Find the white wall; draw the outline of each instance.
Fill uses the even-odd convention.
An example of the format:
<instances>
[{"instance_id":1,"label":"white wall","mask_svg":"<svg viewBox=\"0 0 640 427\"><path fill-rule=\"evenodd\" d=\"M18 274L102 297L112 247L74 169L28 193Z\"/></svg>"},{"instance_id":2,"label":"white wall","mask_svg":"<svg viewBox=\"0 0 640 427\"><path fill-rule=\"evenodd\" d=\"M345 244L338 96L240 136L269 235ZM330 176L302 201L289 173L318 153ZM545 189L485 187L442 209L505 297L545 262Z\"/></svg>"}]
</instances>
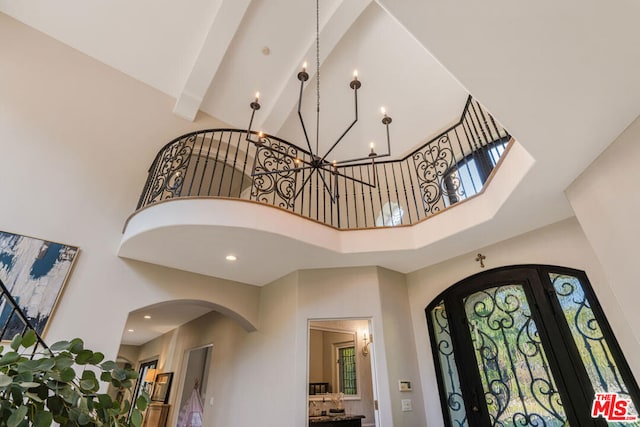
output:
<instances>
[{"instance_id":1,"label":"white wall","mask_svg":"<svg viewBox=\"0 0 640 427\"><path fill-rule=\"evenodd\" d=\"M139 357L140 346L132 345L120 345L118 352L118 361L122 361L127 363L131 363L131 365L135 368L136 363L140 360Z\"/></svg>"},{"instance_id":2,"label":"white wall","mask_svg":"<svg viewBox=\"0 0 640 427\"><path fill-rule=\"evenodd\" d=\"M483 270L474 259L479 251L487 257L484 261L487 269L503 266L521 264L547 264L571 267L585 271L612 327L636 376L640 373L640 346L633 336L630 324L624 314L607 280L605 273L589 243L575 218L572 218L478 250L407 275L409 302L414 330L425 409L429 427L442 426L443 422L433 360L430 345L424 309L439 293L462 279Z\"/></svg>"},{"instance_id":3,"label":"white wall","mask_svg":"<svg viewBox=\"0 0 640 427\"><path fill-rule=\"evenodd\" d=\"M384 348L387 359L391 402L395 427L412 427L425 425L425 410L420 383L418 364L413 326L411 322L411 315L405 275L385 269L379 268L378 273L380 281L380 292L382 313L386 344ZM400 392L398 384L400 380L411 380L413 390L409 392ZM404 398L412 400L413 411L403 412L401 402Z\"/></svg>"},{"instance_id":4,"label":"white wall","mask_svg":"<svg viewBox=\"0 0 640 427\"><path fill-rule=\"evenodd\" d=\"M190 123L172 114L173 99L43 35L0 13L0 141L3 159L0 176L3 186L0 229L79 246L80 253L45 338L49 342L78 336L84 338L88 347L104 352L109 359L115 357L128 313L137 308L172 299L194 299L208 301L228 308L255 325L257 320L259 288L120 259L115 255L125 219L133 212L146 178L146 171L158 149L173 137L197 129L221 126L219 122L203 115L196 123Z\"/></svg>"},{"instance_id":5,"label":"white wall","mask_svg":"<svg viewBox=\"0 0 640 427\"><path fill-rule=\"evenodd\" d=\"M632 325L640 325L640 312L637 308L640 292L638 288L638 272L636 268L640 251L638 247L640 235L640 190L638 186L640 179L640 119L636 119L567 190L566 193L577 218L603 267L604 271L625 315ZM636 340L640 340L640 330L633 328Z\"/></svg>"}]
</instances>

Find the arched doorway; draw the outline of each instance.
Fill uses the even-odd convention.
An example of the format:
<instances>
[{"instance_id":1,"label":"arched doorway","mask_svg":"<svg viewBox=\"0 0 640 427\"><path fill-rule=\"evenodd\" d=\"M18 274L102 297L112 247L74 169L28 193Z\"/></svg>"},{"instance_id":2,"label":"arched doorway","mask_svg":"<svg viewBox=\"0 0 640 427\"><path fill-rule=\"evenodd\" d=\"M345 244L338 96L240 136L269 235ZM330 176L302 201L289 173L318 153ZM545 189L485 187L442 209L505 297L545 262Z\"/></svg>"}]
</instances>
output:
<instances>
[{"instance_id":1,"label":"arched doorway","mask_svg":"<svg viewBox=\"0 0 640 427\"><path fill-rule=\"evenodd\" d=\"M624 419L638 415L636 410L640 405L638 387L584 272L562 267L535 265L498 268L472 276L457 283L442 293L426 308L445 424L451 426L596 426L617 425L640 426L640 421ZM613 410L609 411L605 404L599 404L596 418L591 416L597 394L615 393L628 409L617 421Z\"/></svg>"}]
</instances>

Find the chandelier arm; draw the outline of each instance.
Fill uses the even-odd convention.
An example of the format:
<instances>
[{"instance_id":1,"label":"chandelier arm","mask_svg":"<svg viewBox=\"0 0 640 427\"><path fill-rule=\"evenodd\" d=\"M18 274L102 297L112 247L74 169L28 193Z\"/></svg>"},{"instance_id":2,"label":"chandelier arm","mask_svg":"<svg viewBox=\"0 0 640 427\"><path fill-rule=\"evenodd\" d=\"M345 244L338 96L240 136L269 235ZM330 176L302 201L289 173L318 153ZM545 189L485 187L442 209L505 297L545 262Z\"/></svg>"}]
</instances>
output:
<instances>
[{"instance_id":1,"label":"chandelier arm","mask_svg":"<svg viewBox=\"0 0 640 427\"><path fill-rule=\"evenodd\" d=\"M322 161L325 161L327 157L334 149L346 135L356 123L358 120L358 104L357 93L358 87L353 87L354 93L355 116L353 121L337 140L326 153L322 158Z\"/></svg>"},{"instance_id":2,"label":"chandelier arm","mask_svg":"<svg viewBox=\"0 0 640 427\"><path fill-rule=\"evenodd\" d=\"M252 141L250 137L252 124L254 119L255 111L258 109L256 108L252 108L252 111L246 135L246 141L254 143L256 142Z\"/></svg>"},{"instance_id":3,"label":"chandelier arm","mask_svg":"<svg viewBox=\"0 0 640 427\"><path fill-rule=\"evenodd\" d=\"M327 191L328 192L332 202L333 204L335 201L332 190L331 189L328 185L323 175L320 171L321 170L326 170L323 168L317 168L316 172L320 177L322 180L324 186Z\"/></svg>"},{"instance_id":4,"label":"chandelier arm","mask_svg":"<svg viewBox=\"0 0 640 427\"><path fill-rule=\"evenodd\" d=\"M323 170L328 171L336 175L356 182L371 188L376 188L375 177L375 168L374 171L374 183L372 184L369 182L350 176L346 175L342 173L338 172L337 168L332 168L331 170L322 168Z\"/></svg>"},{"instance_id":5,"label":"chandelier arm","mask_svg":"<svg viewBox=\"0 0 640 427\"><path fill-rule=\"evenodd\" d=\"M307 183L310 179L313 173L312 171L303 182L302 184L294 196L293 200L295 203L295 201L299 195L304 189Z\"/></svg>"},{"instance_id":6,"label":"chandelier arm","mask_svg":"<svg viewBox=\"0 0 640 427\"><path fill-rule=\"evenodd\" d=\"M387 145L387 151L386 155L381 155L384 157L389 156L391 152L390 142L389 125L390 121L391 123L391 119L385 115L383 119L382 123L385 124L386 131Z\"/></svg>"},{"instance_id":7,"label":"chandelier arm","mask_svg":"<svg viewBox=\"0 0 640 427\"><path fill-rule=\"evenodd\" d=\"M347 165L354 162L368 160L376 159L381 158L388 157L391 155L388 153L384 154L382 154L373 156L369 156L365 157L351 159L347 160L343 160L335 162L336 165Z\"/></svg>"},{"instance_id":8,"label":"chandelier arm","mask_svg":"<svg viewBox=\"0 0 640 427\"><path fill-rule=\"evenodd\" d=\"M280 169L271 171L259 172L255 172L250 175L254 177L266 175L271 175L281 173L298 172L304 170L310 169L314 169L314 167L310 166L307 166L303 167L297 167L290 169Z\"/></svg>"},{"instance_id":9,"label":"chandelier arm","mask_svg":"<svg viewBox=\"0 0 640 427\"><path fill-rule=\"evenodd\" d=\"M352 159L337 161L334 163L337 165L347 164L359 161L377 159L391 156L389 127L387 122L385 125L386 129L387 145L387 153L381 154L371 155L371 154L365 157L356 158Z\"/></svg>"},{"instance_id":10,"label":"chandelier arm","mask_svg":"<svg viewBox=\"0 0 640 427\"><path fill-rule=\"evenodd\" d=\"M299 95L297 112L301 125L308 148L310 153L313 155L314 153L311 146L306 128L301 112L301 104L303 92L304 80L300 79L300 88Z\"/></svg>"}]
</instances>

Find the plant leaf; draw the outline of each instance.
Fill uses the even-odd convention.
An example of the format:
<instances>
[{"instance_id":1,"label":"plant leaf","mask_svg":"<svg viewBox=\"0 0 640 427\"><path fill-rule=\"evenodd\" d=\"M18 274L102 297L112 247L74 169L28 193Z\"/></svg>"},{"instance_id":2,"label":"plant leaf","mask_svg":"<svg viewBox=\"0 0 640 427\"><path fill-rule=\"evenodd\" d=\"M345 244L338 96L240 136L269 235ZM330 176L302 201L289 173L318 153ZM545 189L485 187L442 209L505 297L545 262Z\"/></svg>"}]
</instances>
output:
<instances>
[{"instance_id":1,"label":"plant leaf","mask_svg":"<svg viewBox=\"0 0 640 427\"><path fill-rule=\"evenodd\" d=\"M49 346L50 350L54 352L58 352L68 350L71 344L69 341L59 341Z\"/></svg>"},{"instance_id":2,"label":"plant leaf","mask_svg":"<svg viewBox=\"0 0 640 427\"><path fill-rule=\"evenodd\" d=\"M111 371L117 368L117 364L114 362L110 360L102 363L100 366L104 371Z\"/></svg>"},{"instance_id":3,"label":"plant leaf","mask_svg":"<svg viewBox=\"0 0 640 427\"><path fill-rule=\"evenodd\" d=\"M57 396L50 396L47 400L47 406L52 412L59 413L63 408L63 402L61 398Z\"/></svg>"},{"instance_id":4,"label":"plant leaf","mask_svg":"<svg viewBox=\"0 0 640 427\"><path fill-rule=\"evenodd\" d=\"M103 408L107 409L111 408L112 404L112 400L110 396L107 394L98 394L97 397L100 404Z\"/></svg>"},{"instance_id":5,"label":"plant leaf","mask_svg":"<svg viewBox=\"0 0 640 427\"><path fill-rule=\"evenodd\" d=\"M38 369L39 364L39 360L25 360L18 364L17 368L18 372L30 372Z\"/></svg>"},{"instance_id":6,"label":"plant leaf","mask_svg":"<svg viewBox=\"0 0 640 427\"><path fill-rule=\"evenodd\" d=\"M141 411L145 411L146 407L147 409L148 399L143 396L139 396L136 401L136 408Z\"/></svg>"},{"instance_id":7,"label":"plant leaf","mask_svg":"<svg viewBox=\"0 0 640 427\"><path fill-rule=\"evenodd\" d=\"M55 369L59 370L63 370L64 369L72 366L74 362L72 358L70 356L64 355L60 355L55 357Z\"/></svg>"},{"instance_id":8,"label":"plant leaf","mask_svg":"<svg viewBox=\"0 0 640 427\"><path fill-rule=\"evenodd\" d=\"M20 346L22 341L22 337L20 334L16 334L13 338L10 345L13 350L16 351L17 351Z\"/></svg>"},{"instance_id":9,"label":"plant leaf","mask_svg":"<svg viewBox=\"0 0 640 427\"><path fill-rule=\"evenodd\" d=\"M26 396L31 400L35 402L42 403L43 401L37 394L29 392L26 392L25 395Z\"/></svg>"},{"instance_id":10,"label":"plant leaf","mask_svg":"<svg viewBox=\"0 0 640 427\"><path fill-rule=\"evenodd\" d=\"M96 377L95 372L94 372L91 370L84 370L82 374L82 379L96 379Z\"/></svg>"},{"instance_id":11,"label":"plant leaf","mask_svg":"<svg viewBox=\"0 0 640 427\"><path fill-rule=\"evenodd\" d=\"M46 371L50 370L55 366L56 362L55 360L48 358L43 358L41 359L37 359L38 364L37 366L37 370Z\"/></svg>"},{"instance_id":12,"label":"plant leaf","mask_svg":"<svg viewBox=\"0 0 640 427\"><path fill-rule=\"evenodd\" d=\"M142 421L142 417L141 413L137 410L134 409L131 414L130 422L134 427L138 427L141 425Z\"/></svg>"},{"instance_id":13,"label":"plant leaf","mask_svg":"<svg viewBox=\"0 0 640 427\"><path fill-rule=\"evenodd\" d=\"M29 348L34 345L37 341L37 337L35 331L32 329L30 329L23 335L21 345L25 348Z\"/></svg>"},{"instance_id":14,"label":"plant leaf","mask_svg":"<svg viewBox=\"0 0 640 427\"><path fill-rule=\"evenodd\" d=\"M85 379L80 381L80 387L85 390L88 391L94 391L94 386L96 383L97 382L93 379Z\"/></svg>"},{"instance_id":15,"label":"plant leaf","mask_svg":"<svg viewBox=\"0 0 640 427\"><path fill-rule=\"evenodd\" d=\"M103 353L99 352L95 352L89 361L90 364L96 365L103 361L105 357Z\"/></svg>"},{"instance_id":16,"label":"plant leaf","mask_svg":"<svg viewBox=\"0 0 640 427\"><path fill-rule=\"evenodd\" d=\"M15 362L20 358L20 355L13 351L5 354L0 358L0 367L5 366L6 366Z\"/></svg>"},{"instance_id":17,"label":"plant leaf","mask_svg":"<svg viewBox=\"0 0 640 427\"><path fill-rule=\"evenodd\" d=\"M23 420L27 414L28 410L28 406L22 405L15 411L10 416L7 421L7 427L17 427Z\"/></svg>"},{"instance_id":18,"label":"plant leaf","mask_svg":"<svg viewBox=\"0 0 640 427\"><path fill-rule=\"evenodd\" d=\"M11 377L3 373L0 373L0 387L6 387L10 385L13 381Z\"/></svg>"},{"instance_id":19,"label":"plant leaf","mask_svg":"<svg viewBox=\"0 0 640 427\"><path fill-rule=\"evenodd\" d=\"M77 354L81 352L84 348L84 344L82 340L78 338L74 338L70 343L71 345L69 351L72 353Z\"/></svg>"},{"instance_id":20,"label":"plant leaf","mask_svg":"<svg viewBox=\"0 0 640 427\"><path fill-rule=\"evenodd\" d=\"M53 415L49 412L44 411L40 410L41 411L36 411L36 412L33 425L35 426L33 427L50 427L53 421Z\"/></svg>"},{"instance_id":21,"label":"plant leaf","mask_svg":"<svg viewBox=\"0 0 640 427\"><path fill-rule=\"evenodd\" d=\"M28 382L32 382L34 378L33 372L29 371L21 371L21 369L18 369L19 373L13 377L13 381L17 383ZM20 364L18 367L20 368Z\"/></svg>"},{"instance_id":22,"label":"plant leaf","mask_svg":"<svg viewBox=\"0 0 640 427\"><path fill-rule=\"evenodd\" d=\"M67 367L60 371L60 381L65 382L71 382L75 377L75 372L72 367Z\"/></svg>"},{"instance_id":23,"label":"plant leaf","mask_svg":"<svg viewBox=\"0 0 640 427\"><path fill-rule=\"evenodd\" d=\"M87 364L89 361L93 356L93 352L90 350L82 350L77 354L76 359L76 363L82 365Z\"/></svg>"},{"instance_id":24,"label":"plant leaf","mask_svg":"<svg viewBox=\"0 0 640 427\"><path fill-rule=\"evenodd\" d=\"M78 416L78 417L77 421L79 425L88 425L91 420L91 419L88 414L84 413L80 413Z\"/></svg>"},{"instance_id":25,"label":"plant leaf","mask_svg":"<svg viewBox=\"0 0 640 427\"><path fill-rule=\"evenodd\" d=\"M117 380L123 381L127 379L127 373L125 369L119 368L115 368L112 373L112 377Z\"/></svg>"},{"instance_id":26,"label":"plant leaf","mask_svg":"<svg viewBox=\"0 0 640 427\"><path fill-rule=\"evenodd\" d=\"M28 389L37 387L41 384L34 382L22 382L18 384L23 388Z\"/></svg>"},{"instance_id":27,"label":"plant leaf","mask_svg":"<svg viewBox=\"0 0 640 427\"><path fill-rule=\"evenodd\" d=\"M23 395L22 390L19 386L12 385L10 388L11 399L12 398L14 402L22 402L23 400Z\"/></svg>"}]
</instances>

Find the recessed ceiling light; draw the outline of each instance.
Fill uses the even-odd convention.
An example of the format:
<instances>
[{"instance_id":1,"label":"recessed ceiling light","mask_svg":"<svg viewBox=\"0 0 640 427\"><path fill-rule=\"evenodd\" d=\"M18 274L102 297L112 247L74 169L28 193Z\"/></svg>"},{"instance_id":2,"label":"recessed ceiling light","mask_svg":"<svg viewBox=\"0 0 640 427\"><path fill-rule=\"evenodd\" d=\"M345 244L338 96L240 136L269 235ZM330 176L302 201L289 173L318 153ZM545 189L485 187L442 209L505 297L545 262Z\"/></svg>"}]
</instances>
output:
<instances>
[{"instance_id":1,"label":"recessed ceiling light","mask_svg":"<svg viewBox=\"0 0 640 427\"><path fill-rule=\"evenodd\" d=\"M151 316L150 315L146 315L145 314L144 319L151 319Z\"/></svg>"},{"instance_id":2,"label":"recessed ceiling light","mask_svg":"<svg viewBox=\"0 0 640 427\"><path fill-rule=\"evenodd\" d=\"M128 329L128 332L134 332L134 329Z\"/></svg>"},{"instance_id":3,"label":"recessed ceiling light","mask_svg":"<svg viewBox=\"0 0 640 427\"><path fill-rule=\"evenodd\" d=\"M225 259L229 261L236 261L237 259L238 258L234 255L227 255Z\"/></svg>"}]
</instances>

